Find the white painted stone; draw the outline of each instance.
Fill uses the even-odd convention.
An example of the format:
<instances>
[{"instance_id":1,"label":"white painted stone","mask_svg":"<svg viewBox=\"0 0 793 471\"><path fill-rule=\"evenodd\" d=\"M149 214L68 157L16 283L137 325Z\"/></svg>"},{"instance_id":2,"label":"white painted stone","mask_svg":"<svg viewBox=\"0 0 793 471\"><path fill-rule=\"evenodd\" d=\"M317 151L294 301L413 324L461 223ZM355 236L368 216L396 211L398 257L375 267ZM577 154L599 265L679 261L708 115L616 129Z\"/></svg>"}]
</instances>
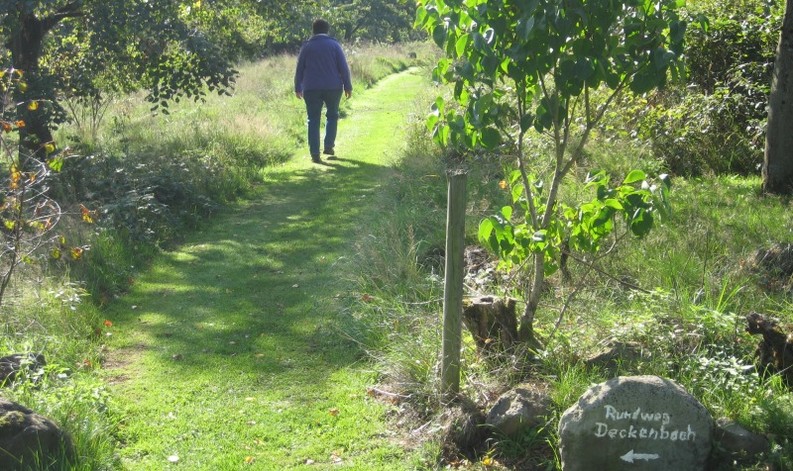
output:
<instances>
[{"instance_id":1,"label":"white painted stone","mask_svg":"<svg viewBox=\"0 0 793 471\"><path fill-rule=\"evenodd\" d=\"M635 376L631 377L618 377L590 388L578 401L563 414L559 425L560 451L563 471L621 470L705 471L712 444L713 420L706 408L675 382L655 376Z\"/></svg>"}]
</instances>

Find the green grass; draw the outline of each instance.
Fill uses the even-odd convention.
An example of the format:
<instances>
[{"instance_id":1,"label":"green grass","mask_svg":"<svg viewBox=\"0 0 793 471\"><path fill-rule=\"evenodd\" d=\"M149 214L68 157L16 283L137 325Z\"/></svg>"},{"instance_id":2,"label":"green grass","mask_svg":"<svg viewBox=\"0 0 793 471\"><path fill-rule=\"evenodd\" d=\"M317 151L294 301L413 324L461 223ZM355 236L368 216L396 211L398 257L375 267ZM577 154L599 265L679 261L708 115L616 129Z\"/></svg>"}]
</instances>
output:
<instances>
[{"instance_id":1,"label":"green grass","mask_svg":"<svg viewBox=\"0 0 793 471\"><path fill-rule=\"evenodd\" d=\"M212 94L197 103L189 100L169 104L168 114L153 114L143 95L116 97L110 105L105 119L96 131L75 126L62 126L56 140L64 143L73 142L74 152L53 187L66 208L67 236L71 244L91 246L86 262L71 266L73 279L85 282L88 290L97 301L104 303L127 287L129 282L159 248L171 245L223 207L249 195L256 183L261 181L261 168L282 163L290 158L295 148L305 144L305 111L293 92L292 72L295 60L293 56L282 55L239 66L240 75L230 96ZM357 44L347 50L355 67L354 83L356 95L385 76L414 64L425 63L432 50L427 45L416 43L391 47ZM97 211L99 229L81 227L71 214L80 214L80 204ZM349 113L346 101L342 113Z\"/></svg>"},{"instance_id":2,"label":"green grass","mask_svg":"<svg viewBox=\"0 0 793 471\"><path fill-rule=\"evenodd\" d=\"M426 82L421 73L411 72L383 80L372 90L353 97L349 118L343 121L336 150L340 159L324 165L311 164L303 148L286 164L269 169L250 201L220 216L216 222L188 238L178 249L163 255L148 272L139 278L129 294L110 306L107 315L114 323L108 377L124 417L120 426L121 456L129 469L238 469L250 461L255 469L410 469L410 456L387 436L384 420L388 407L366 396L376 376L357 348L339 334L335 322L346 298L357 296L347 281L352 276L342 269L369 217L378 211L376 204L378 188L389 173L387 155L399 149L407 102ZM168 463L171 456L178 456L179 465Z\"/></svg>"},{"instance_id":3,"label":"green grass","mask_svg":"<svg viewBox=\"0 0 793 471\"><path fill-rule=\"evenodd\" d=\"M107 386L93 372L93 368L100 363L100 349L102 318L99 310L83 303L86 292L74 283L56 283L54 279L45 279L35 294L29 290L20 291L23 297L4 307L4 334L0 343L0 351L11 353L43 353L46 361L43 367L18 375L12 383L4 386L2 393L4 397L22 404L60 424L68 431L80 459L77 463L41 469L79 471L116 469L118 462L115 452L116 443L113 438L117 416L109 407L110 398Z\"/></svg>"}]
</instances>

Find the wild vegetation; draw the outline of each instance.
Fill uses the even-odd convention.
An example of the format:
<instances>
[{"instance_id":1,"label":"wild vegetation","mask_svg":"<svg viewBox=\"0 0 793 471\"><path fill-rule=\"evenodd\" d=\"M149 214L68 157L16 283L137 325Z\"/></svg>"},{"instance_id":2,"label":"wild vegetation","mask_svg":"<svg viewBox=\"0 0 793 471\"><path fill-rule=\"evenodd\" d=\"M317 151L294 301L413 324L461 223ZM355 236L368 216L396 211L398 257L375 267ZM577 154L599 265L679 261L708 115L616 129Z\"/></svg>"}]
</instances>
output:
<instances>
[{"instance_id":1,"label":"wild vegetation","mask_svg":"<svg viewBox=\"0 0 793 471\"><path fill-rule=\"evenodd\" d=\"M614 343L640 345L642 360L621 362L616 374L656 374L673 378L695 394L718 418L729 418L774 438L773 451L755 463L719 463L720 469L762 469L766 466L791 467L791 393L782 378L753 368L758 340L747 333L745 315L756 310L790 322L790 271L767 266L762 259L789 243L789 200L761 195L758 173L762 155L762 119L782 2L694 2L679 14L690 26L687 35L688 82L672 81L655 93L624 94L596 126L581 158L559 189L561 205L592 196L591 176L594 169L625 177L635 168L645 175L671 174L670 218L638 240L629 236L612 238L607 254L568 248L569 276L549 277L543 285L535 322L540 348L509 350L505 355L481 356L471 338L464 358L463 389L468 397L486 404L509 384L528 382L550 390L556 406L547 428L518 442L496 440L472 459L484 467L499 465L531 469L557 466L555 426L559 416L590 385L615 373L585 366L586 360ZM487 114L505 94L487 100L495 82L487 82L487 47L471 34L440 41L456 24L439 22L432 34L458 62L441 64L436 70L459 81L455 90L441 90L461 101L460 111L444 111L439 99L427 125L436 135L445 133L446 152L425 145L432 133L417 125L414 151L408 152L400 168L403 173L389 188L394 206L385 213L400 215L381 222L379 240L399 240L387 250L402 263L371 267L361 281L380 303L361 306L373 352L384 372L384 383L430 412L438 401L437 353L440 347L438 254L443 252L444 178L428 179L420 175L443 175L446 169L459 165L447 148L480 148L464 166L470 170L468 243L480 244L479 222L491 220L489 228L507 224L512 214L501 209L512 204L520 178L510 177L520 165L520 152L489 158L487 126L511 113L505 109ZM495 260L489 270L471 273L466 285L469 293L519 297L536 276L527 278L515 270L495 271ZM527 133L522 144L532 157L532 174L554 173L554 147L541 135ZM582 106L571 122L584 130L589 108ZM362 247L367 260L376 260L377 247ZM521 124L503 128L516 134L529 128ZM466 88L466 81L484 77L479 87ZM460 129L473 143L452 139ZM550 76L559 88L563 70ZM711 55L718 48L730 48L734 53ZM535 115L530 107L531 119L541 119L542 101ZM451 454L446 462L459 462L461 455ZM445 120L451 130L439 130L438 123ZM444 14L439 2L425 2ZM546 100L549 88L541 88L540 97ZM465 25L466 15L452 16ZM548 155L549 165L536 158ZM485 21L470 13L478 25ZM514 248L511 240L500 247Z\"/></svg>"},{"instance_id":2,"label":"wild vegetation","mask_svg":"<svg viewBox=\"0 0 793 471\"><path fill-rule=\"evenodd\" d=\"M689 74L653 92L640 88L620 96L590 129L590 137L559 187L559 201L570 206L592 196L593 169L624 176L637 169L645 175L670 174L669 217L640 239L623 236L606 257L570 250L566 280L557 273L538 285L534 333L542 349L519 348L494 357L480 356L471 338L465 338L462 385L464 394L483 405L511 385L527 381L551 391L555 407L546 428L519 440L494 440L475 454L456 453L427 432L420 436L438 466L454 465L485 469L552 469L557 466L555 426L559 415L590 385L616 373L586 366L584 360L616 341L641 346L640 360L619 364L617 374L657 374L675 379L702 401L716 417L727 417L772 438L772 450L752 463L724 463L723 469L793 468L793 396L781 377L754 369L756 339L745 332L744 315L756 310L793 323L791 273L764 264L763 254L790 241L790 200L760 194L765 107L784 2L772 0L690 0L681 13L688 23L683 59ZM431 64L439 52L428 46L363 46L355 38L400 40L412 37L413 5L394 2L262 2L218 2L218 17L194 3L172 2L180 18L214 44L240 72L231 96L207 96L203 104L167 102L170 115L152 115L147 87L100 75L70 76L85 94L58 94L64 122L51 136L61 149L62 171L48 174L49 193L61 206L60 232L66 235L61 250L81 256L29 258L3 295L3 335L0 352L44 352L48 365L19 378L3 393L65 424L74 437L82 460L74 469L113 469L120 466L115 451L120 416L99 370L113 326L103 309L126 290L161 250L167 250L218 212L227 210L262 182L262 169L286 161L303 138L301 111L290 108L292 56L272 54L296 48L314 15L325 13L343 34L358 89L411 64ZM374 360L382 389L394 394L402 424L420 431L439 414L438 362L444 237L446 169L463 162L470 175L467 242L478 246L479 224L513 203L510 187L515 157L498 153L503 141L486 132L478 141L485 151L467 160L436 146L423 118L440 94L451 104L456 91L439 86L418 99L407 148L395 164L396 176L379 189L380 212L369 216L366 236L354 241L359 257L347 273L360 293L339 316L339 334L352 339ZM528 276L493 269L472 273L465 283L469 293L523 297ZM90 51L95 37L74 25L55 30L59 39L48 43L53 59L74 50ZM521 133L518 144L530 154L540 174L554 146L533 133ZM54 12L58 2L31 2L43 5L38 13ZM605 102L609 96L592 84L593 99ZM68 64L73 62L42 61L43 69ZM583 115L571 113L569 123L580 123ZM3 148L16 157L15 140ZM145 12L145 1L134 4Z\"/></svg>"}]
</instances>

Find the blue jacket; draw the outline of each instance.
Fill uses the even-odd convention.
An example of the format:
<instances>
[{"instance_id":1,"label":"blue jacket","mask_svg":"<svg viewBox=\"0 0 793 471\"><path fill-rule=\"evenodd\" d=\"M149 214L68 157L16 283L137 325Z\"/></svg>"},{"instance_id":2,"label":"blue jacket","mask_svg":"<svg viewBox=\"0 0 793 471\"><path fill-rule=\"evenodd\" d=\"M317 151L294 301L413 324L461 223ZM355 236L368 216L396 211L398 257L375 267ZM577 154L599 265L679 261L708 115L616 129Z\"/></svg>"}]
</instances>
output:
<instances>
[{"instance_id":1,"label":"blue jacket","mask_svg":"<svg viewBox=\"0 0 793 471\"><path fill-rule=\"evenodd\" d=\"M301 93L306 90L341 90L352 91L351 74L344 54L340 45L336 40L325 34L319 34L311 37L302 47L299 54L294 80L295 86L295 92Z\"/></svg>"}]
</instances>

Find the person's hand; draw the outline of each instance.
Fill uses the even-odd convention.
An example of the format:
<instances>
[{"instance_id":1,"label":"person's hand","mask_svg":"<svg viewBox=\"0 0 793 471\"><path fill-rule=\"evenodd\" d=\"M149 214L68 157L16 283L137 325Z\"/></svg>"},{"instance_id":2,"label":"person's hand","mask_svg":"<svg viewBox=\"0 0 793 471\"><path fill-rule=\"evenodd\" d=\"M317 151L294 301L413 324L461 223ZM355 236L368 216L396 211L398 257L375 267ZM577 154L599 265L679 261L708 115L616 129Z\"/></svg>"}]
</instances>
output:
<instances>
[{"instance_id":1,"label":"person's hand","mask_svg":"<svg viewBox=\"0 0 793 471\"><path fill-rule=\"evenodd\" d=\"M295 92L295 96L299 99L303 99L303 92Z\"/></svg>"},{"instance_id":2,"label":"person's hand","mask_svg":"<svg viewBox=\"0 0 793 471\"><path fill-rule=\"evenodd\" d=\"M352 91L350 90L345 90L344 93L346 97L347 98L349 99L352 95Z\"/></svg>"}]
</instances>

